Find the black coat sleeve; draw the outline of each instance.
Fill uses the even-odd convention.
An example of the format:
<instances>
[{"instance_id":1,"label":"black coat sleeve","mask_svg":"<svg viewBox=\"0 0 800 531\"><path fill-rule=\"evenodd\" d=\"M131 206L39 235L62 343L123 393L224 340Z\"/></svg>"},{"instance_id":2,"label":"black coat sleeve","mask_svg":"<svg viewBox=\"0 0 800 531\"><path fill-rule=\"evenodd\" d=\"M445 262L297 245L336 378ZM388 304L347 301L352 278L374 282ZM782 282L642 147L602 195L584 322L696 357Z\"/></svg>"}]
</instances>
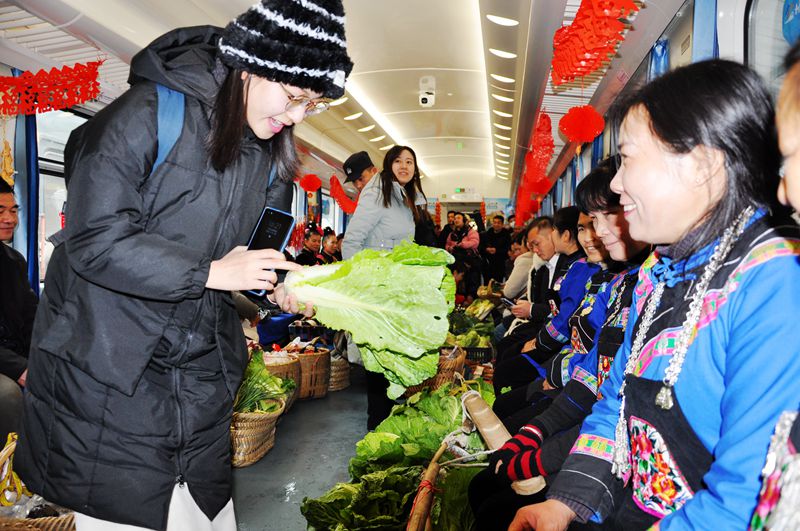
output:
<instances>
[{"instance_id":1,"label":"black coat sleeve","mask_svg":"<svg viewBox=\"0 0 800 531\"><path fill-rule=\"evenodd\" d=\"M211 260L203 251L181 242L169 240L146 229L147 215L140 190L150 173L157 152L156 96L153 84L136 85L71 135L65 153L69 195L66 249L68 261L76 273L93 283L131 295L154 300L172 302L200 296L205 288Z\"/></svg>"}]
</instances>

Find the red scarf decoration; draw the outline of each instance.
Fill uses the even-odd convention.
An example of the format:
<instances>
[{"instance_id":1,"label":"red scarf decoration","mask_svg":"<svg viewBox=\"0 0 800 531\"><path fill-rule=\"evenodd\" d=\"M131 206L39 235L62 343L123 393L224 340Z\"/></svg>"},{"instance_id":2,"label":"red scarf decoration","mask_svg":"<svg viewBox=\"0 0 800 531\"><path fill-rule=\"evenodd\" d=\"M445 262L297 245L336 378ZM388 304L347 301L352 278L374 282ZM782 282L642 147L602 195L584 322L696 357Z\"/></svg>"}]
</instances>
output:
<instances>
[{"instance_id":1,"label":"red scarf decoration","mask_svg":"<svg viewBox=\"0 0 800 531\"><path fill-rule=\"evenodd\" d=\"M331 175L330 180L330 194L342 210L349 215L352 215L355 211L357 206L357 202L349 198L346 193L336 175Z\"/></svg>"}]
</instances>

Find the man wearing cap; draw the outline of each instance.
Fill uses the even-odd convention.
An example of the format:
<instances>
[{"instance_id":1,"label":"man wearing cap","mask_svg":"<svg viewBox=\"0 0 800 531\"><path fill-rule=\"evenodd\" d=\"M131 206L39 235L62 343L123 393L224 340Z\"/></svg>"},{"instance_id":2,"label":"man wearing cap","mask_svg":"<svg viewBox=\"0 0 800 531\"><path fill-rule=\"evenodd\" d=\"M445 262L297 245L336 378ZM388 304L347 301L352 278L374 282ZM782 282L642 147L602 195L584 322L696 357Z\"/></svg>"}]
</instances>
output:
<instances>
[{"instance_id":1,"label":"man wearing cap","mask_svg":"<svg viewBox=\"0 0 800 531\"><path fill-rule=\"evenodd\" d=\"M359 192L363 189L373 176L378 173L377 167L375 167L366 151L361 151L351 155L344 163L343 166L346 176L345 183L352 182Z\"/></svg>"}]
</instances>

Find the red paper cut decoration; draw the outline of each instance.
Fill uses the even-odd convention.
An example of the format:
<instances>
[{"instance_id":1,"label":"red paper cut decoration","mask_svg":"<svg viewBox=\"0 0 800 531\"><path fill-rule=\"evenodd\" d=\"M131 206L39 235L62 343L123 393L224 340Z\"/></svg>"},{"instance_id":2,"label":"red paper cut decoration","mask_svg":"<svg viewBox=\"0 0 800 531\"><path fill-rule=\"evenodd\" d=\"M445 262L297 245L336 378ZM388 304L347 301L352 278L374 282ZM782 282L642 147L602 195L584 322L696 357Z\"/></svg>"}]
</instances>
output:
<instances>
[{"instance_id":1,"label":"red paper cut decoration","mask_svg":"<svg viewBox=\"0 0 800 531\"><path fill-rule=\"evenodd\" d=\"M620 19L628 17L640 9L633 0L583 0L571 25L563 27L556 31L553 40L554 48L551 75L553 85L557 86L588 75L603 67L616 52L618 45L623 39L624 24Z\"/></svg>"},{"instance_id":2,"label":"red paper cut decoration","mask_svg":"<svg viewBox=\"0 0 800 531\"><path fill-rule=\"evenodd\" d=\"M0 114L8 116L22 114L26 115L64 109L97 98L100 93L100 85L98 81L98 69L103 61L96 61L83 64L77 63L72 67L65 66L61 69L54 68L49 71L41 70L34 74L28 71L24 72L19 77L7 76L0 77Z\"/></svg>"},{"instance_id":3,"label":"red paper cut decoration","mask_svg":"<svg viewBox=\"0 0 800 531\"><path fill-rule=\"evenodd\" d=\"M569 141L581 144L592 141L596 137L603 132L605 126L605 122L602 116L590 105L572 107L559 121L559 129Z\"/></svg>"},{"instance_id":4,"label":"red paper cut decoration","mask_svg":"<svg viewBox=\"0 0 800 531\"><path fill-rule=\"evenodd\" d=\"M435 206L435 215L434 219L436 226L440 226L441 224L441 204L439 200L437 199Z\"/></svg>"},{"instance_id":5,"label":"red paper cut decoration","mask_svg":"<svg viewBox=\"0 0 800 531\"><path fill-rule=\"evenodd\" d=\"M484 201L481 201L480 208L480 212L482 220L483 218L484 223L486 223L486 206Z\"/></svg>"},{"instance_id":6,"label":"red paper cut decoration","mask_svg":"<svg viewBox=\"0 0 800 531\"><path fill-rule=\"evenodd\" d=\"M349 215L352 215L355 211L357 206L357 202L348 197L336 175L331 175L330 180L330 194L342 210Z\"/></svg>"},{"instance_id":7,"label":"red paper cut decoration","mask_svg":"<svg viewBox=\"0 0 800 531\"><path fill-rule=\"evenodd\" d=\"M300 179L299 183L301 187L307 192L316 192L320 188L322 183L320 179L317 175L313 174L306 174Z\"/></svg>"}]
</instances>

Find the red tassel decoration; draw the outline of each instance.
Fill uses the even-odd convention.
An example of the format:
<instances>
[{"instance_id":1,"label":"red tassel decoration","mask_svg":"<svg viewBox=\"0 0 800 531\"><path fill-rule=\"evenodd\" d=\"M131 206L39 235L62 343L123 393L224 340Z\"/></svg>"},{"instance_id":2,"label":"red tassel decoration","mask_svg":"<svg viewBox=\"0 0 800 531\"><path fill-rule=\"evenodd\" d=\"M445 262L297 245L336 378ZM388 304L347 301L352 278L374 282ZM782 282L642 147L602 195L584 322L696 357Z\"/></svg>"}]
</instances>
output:
<instances>
[{"instance_id":1,"label":"red tassel decoration","mask_svg":"<svg viewBox=\"0 0 800 531\"><path fill-rule=\"evenodd\" d=\"M330 180L330 194L342 210L349 215L352 215L355 211L357 206L357 202L348 197L336 175L331 175Z\"/></svg>"}]
</instances>

